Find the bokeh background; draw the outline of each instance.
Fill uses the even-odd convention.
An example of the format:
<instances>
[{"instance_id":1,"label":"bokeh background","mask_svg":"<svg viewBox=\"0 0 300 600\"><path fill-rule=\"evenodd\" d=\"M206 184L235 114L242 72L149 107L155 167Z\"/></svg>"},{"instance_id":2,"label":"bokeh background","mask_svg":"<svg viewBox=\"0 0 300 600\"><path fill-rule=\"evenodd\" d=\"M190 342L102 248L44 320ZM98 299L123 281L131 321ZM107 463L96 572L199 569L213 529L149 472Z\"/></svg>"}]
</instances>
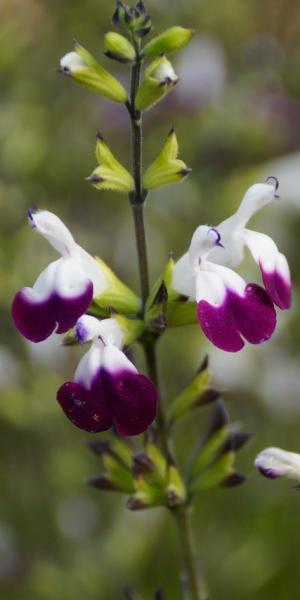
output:
<instances>
[{"instance_id":1,"label":"bokeh background","mask_svg":"<svg viewBox=\"0 0 300 600\"><path fill-rule=\"evenodd\" d=\"M53 210L69 225L79 243L104 258L134 289L138 289L135 249L130 211L124 196L98 192L85 181L95 165L94 153L95 133L99 129L126 166L129 159L129 132L126 111L92 94L56 72L59 57L71 49L72 37L76 37L125 82L129 71L103 57L103 33L109 29L114 3L107 0L0 0L0 67L1 89L0 130L0 197L1 217L0 298L0 597L4 600L118 600L123 584L133 583L146 600L150 600L157 582L163 584L169 600L180 600L177 573L179 569L176 535L170 517L159 509L135 515L125 509L124 499L87 488L84 481L99 472L99 462L85 448L89 436L72 427L62 414L55 400L56 389L72 375L79 351L60 347L57 338L36 346L25 342L14 330L10 316L10 302L17 288L32 284L39 272L56 254L26 226L26 207L35 205ZM291 263L294 283L294 310L278 315L278 328L272 340L261 347L248 347L233 357L208 346L196 325L167 333L160 342L160 363L166 398L170 398L187 383L208 349L217 383L227 391L227 405L233 420L241 421L254 437L238 458L239 469L248 475L248 482L237 489L209 491L200 496L194 514L195 534L214 599L292 600L299 597L300 495L288 481L271 482L261 478L252 465L257 451L271 444L300 452L299 306L300 148L300 4L284 0L147 0L157 32L176 24L195 27L196 33L191 45L173 59L181 80L174 92L145 117L145 163L149 162L158 151L171 125L176 124L183 159L194 169L188 181L151 194L147 208L147 226L152 280L159 274L171 249L178 258L187 246L194 228L201 223L216 224L235 210L246 187L271 175L279 176L281 201L264 209L253 221L253 227L272 235ZM191 442L198 436L208 414L204 411L184 421L178 431L181 461L189 454ZM250 261L244 267L252 281L259 276Z\"/></svg>"}]
</instances>

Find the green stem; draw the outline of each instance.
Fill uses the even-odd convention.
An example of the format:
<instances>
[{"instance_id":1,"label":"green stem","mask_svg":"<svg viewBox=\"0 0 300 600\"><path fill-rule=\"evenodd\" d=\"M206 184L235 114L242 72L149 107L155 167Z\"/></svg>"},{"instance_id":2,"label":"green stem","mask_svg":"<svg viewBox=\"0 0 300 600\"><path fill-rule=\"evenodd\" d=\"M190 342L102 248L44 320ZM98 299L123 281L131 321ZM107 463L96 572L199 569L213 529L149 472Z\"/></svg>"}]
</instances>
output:
<instances>
[{"instance_id":1,"label":"green stem","mask_svg":"<svg viewBox=\"0 0 300 600\"><path fill-rule=\"evenodd\" d=\"M134 181L134 190L129 196L133 214L138 259L140 283L142 302L142 310L144 314L146 300L149 294L149 277L147 251L144 221L144 206L145 196L142 181L142 113L136 109L135 100L139 85L141 68L140 48L136 43L136 63L132 68L130 101L127 106L131 121L132 141L132 169ZM191 600L207 600L206 590L199 572L194 550L191 525L189 518L189 506L183 506L172 510L177 522L182 551L185 577ZM159 391L159 382L156 349L156 341L154 337L144 341L143 345L149 376ZM162 447L166 456L171 456L171 441L166 420L162 399L160 397L158 405L157 427Z\"/></svg>"},{"instance_id":2,"label":"green stem","mask_svg":"<svg viewBox=\"0 0 300 600\"><path fill-rule=\"evenodd\" d=\"M189 506L185 505L172 510L176 519L182 553L182 560L184 568L183 572L182 583L183 590L189 600L208 600L208 594L201 567L199 560L196 554Z\"/></svg>"}]
</instances>

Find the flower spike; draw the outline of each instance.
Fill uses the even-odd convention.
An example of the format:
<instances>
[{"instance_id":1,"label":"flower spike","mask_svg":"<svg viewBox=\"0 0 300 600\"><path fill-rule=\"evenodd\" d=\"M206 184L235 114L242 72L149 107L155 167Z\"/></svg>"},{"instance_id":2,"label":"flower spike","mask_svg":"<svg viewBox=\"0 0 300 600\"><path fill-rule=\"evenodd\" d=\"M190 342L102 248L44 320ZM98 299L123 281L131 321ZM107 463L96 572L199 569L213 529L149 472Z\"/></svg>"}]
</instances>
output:
<instances>
[{"instance_id":1,"label":"flower spike","mask_svg":"<svg viewBox=\"0 0 300 600\"><path fill-rule=\"evenodd\" d=\"M91 302L94 294L99 295L109 286L104 273L93 258L75 242L73 236L64 224L55 214L44 210L38 211L30 209L28 214L31 227L41 235L61 254L61 258L51 263L40 275L32 288L26 287L19 291L15 296L12 307L12 315L17 328L23 336L34 342L39 342L45 339L53 333L64 333L70 329L87 309Z\"/></svg>"},{"instance_id":2,"label":"flower spike","mask_svg":"<svg viewBox=\"0 0 300 600\"><path fill-rule=\"evenodd\" d=\"M213 249L221 246L220 230L206 226L200 226L195 232L192 239L188 255L184 255L175 265L173 273L173 288L198 302L197 312L198 318L203 331L209 340L222 350L236 352L242 349L244 345L244 339L253 344L259 344L270 338L276 326L276 314L272 303L264 289L255 284L248 284L236 273L230 269L207 260L208 255Z\"/></svg>"},{"instance_id":3,"label":"flower spike","mask_svg":"<svg viewBox=\"0 0 300 600\"><path fill-rule=\"evenodd\" d=\"M136 368L129 360L121 350L123 343L123 331L114 318L101 321L93 317L85 315L78 320L76 327L77 335L81 342L92 341L91 347L81 360L75 373L74 380L63 384L57 394L57 399L66 415L76 426L90 432L97 432L109 429L114 425L118 434L124 436L137 435L145 431L155 418L157 405L157 392L155 386L146 376L139 374Z\"/></svg>"}]
</instances>

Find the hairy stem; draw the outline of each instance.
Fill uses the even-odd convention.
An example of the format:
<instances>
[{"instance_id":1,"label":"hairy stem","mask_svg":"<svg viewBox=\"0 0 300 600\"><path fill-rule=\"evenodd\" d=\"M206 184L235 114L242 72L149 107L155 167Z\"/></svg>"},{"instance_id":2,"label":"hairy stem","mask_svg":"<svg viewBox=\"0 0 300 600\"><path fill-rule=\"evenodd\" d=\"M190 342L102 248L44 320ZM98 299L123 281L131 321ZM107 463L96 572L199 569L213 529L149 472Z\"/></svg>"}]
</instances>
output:
<instances>
[{"instance_id":1,"label":"hairy stem","mask_svg":"<svg viewBox=\"0 0 300 600\"><path fill-rule=\"evenodd\" d=\"M142 302L142 310L144 314L145 303L149 293L149 277L147 251L144 221L144 206L145 196L142 181L142 113L136 109L135 101L140 81L141 62L139 45L135 44L136 54L136 62L132 68L131 77L131 88L130 101L127 106L131 121L132 143L132 169L134 181L134 190L129 196L133 213L137 251ZM171 510L177 522L183 559L185 583L190 600L207 600L208 598L200 573L194 550L191 525L189 515L189 507L185 505ZM156 341L154 337L144 341L143 345L149 376L159 391L159 381L156 350ZM169 433L161 397L158 404L157 428L162 448L166 456L171 456L172 442Z\"/></svg>"}]
</instances>

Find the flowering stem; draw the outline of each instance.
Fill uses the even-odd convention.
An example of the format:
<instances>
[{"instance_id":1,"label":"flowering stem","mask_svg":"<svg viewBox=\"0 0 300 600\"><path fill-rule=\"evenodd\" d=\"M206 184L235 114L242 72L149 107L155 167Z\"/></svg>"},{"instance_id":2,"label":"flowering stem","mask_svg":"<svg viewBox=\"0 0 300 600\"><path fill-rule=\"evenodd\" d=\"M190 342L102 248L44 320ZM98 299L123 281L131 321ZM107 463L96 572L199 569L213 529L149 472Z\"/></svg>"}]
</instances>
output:
<instances>
[{"instance_id":1,"label":"flowering stem","mask_svg":"<svg viewBox=\"0 0 300 600\"><path fill-rule=\"evenodd\" d=\"M144 204L146 196L142 184L142 113L136 109L135 102L140 80L141 63L140 50L140 45L135 42L136 56L136 61L132 68L131 75L131 88L130 101L126 105L130 116L132 136L132 169L134 181L134 191L130 193L129 198L133 213L139 269L140 284L142 301L142 311L144 312L146 300L149 294L149 276L144 218ZM185 578L190 600L207 600L205 586L200 578L200 574L195 556L188 504L171 510L176 519L182 550ZM144 341L143 345L149 376L159 391L159 383L156 350L156 338L151 338ZM171 456L172 442L168 429L162 400L160 397L158 405L157 427L162 447L166 456Z\"/></svg>"},{"instance_id":2,"label":"flowering stem","mask_svg":"<svg viewBox=\"0 0 300 600\"><path fill-rule=\"evenodd\" d=\"M202 573L202 569L196 554L191 521L190 514L190 510L188 505L184 505L173 510L173 513L176 519L179 535L180 543L182 551L182 559L184 567L182 582L183 589L187 596L191 600L208 600L208 594L205 581Z\"/></svg>"}]
</instances>

